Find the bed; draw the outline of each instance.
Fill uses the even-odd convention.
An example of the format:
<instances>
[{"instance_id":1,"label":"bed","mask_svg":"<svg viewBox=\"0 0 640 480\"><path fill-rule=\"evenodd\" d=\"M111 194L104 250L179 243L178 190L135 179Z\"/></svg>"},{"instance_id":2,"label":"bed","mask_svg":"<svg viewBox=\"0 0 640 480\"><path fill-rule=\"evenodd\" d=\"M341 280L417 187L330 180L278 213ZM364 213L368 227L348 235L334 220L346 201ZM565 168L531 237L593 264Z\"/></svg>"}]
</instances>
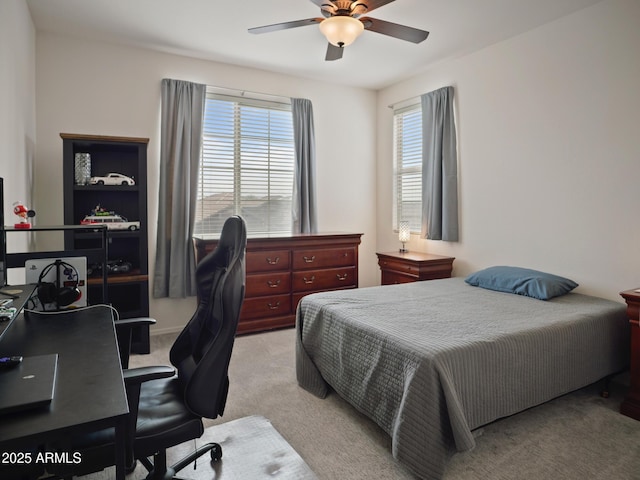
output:
<instances>
[{"instance_id":1,"label":"bed","mask_svg":"<svg viewBox=\"0 0 640 480\"><path fill-rule=\"evenodd\" d=\"M544 301L526 296L470 286L462 277L423 282L320 293L304 297L298 306L296 324L296 370L299 385L322 399L332 390L374 421L391 437L392 455L422 479L442 478L448 457L456 451L463 452L475 447L474 430L497 419L519 412L590 384L624 369L629 359L629 326L622 303L572 292Z\"/></svg>"}]
</instances>

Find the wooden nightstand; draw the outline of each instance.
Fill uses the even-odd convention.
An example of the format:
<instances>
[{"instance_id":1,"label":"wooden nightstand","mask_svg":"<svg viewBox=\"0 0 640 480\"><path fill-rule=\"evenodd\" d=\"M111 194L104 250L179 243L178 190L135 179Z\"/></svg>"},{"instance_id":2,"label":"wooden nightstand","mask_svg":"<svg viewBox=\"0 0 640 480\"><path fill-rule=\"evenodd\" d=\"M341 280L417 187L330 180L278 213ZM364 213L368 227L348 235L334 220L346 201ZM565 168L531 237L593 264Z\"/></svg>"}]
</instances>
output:
<instances>
[{"instance_id":1,"label":"wooden nightstand","mask_svg":"<svg viewBox=\"0 0 640 480\"><path fill-rule=\"evenodd\" d=\"M633 290L628 290L620 293L627 303L627 314L629 318L631 326L631 341L630 364L630 387L629 391L621 405L620 412L625 415L635 419L640 420L640 322L640 292Z\"/></svg>"},{"instance_id":2,"label":"wooden nightstand","mask_svg":"<svg viewBox=\"0 0 640 480\"><path fill-rule=\"evenodd\" d=\"M377 253L378 261L382 275L382 285L394 284L436 279L449 278L451 275L454 257L442 256L419 252L408 252L404 253L396 252L385 252L383 253Z\"/></svg>"}]
</instances>

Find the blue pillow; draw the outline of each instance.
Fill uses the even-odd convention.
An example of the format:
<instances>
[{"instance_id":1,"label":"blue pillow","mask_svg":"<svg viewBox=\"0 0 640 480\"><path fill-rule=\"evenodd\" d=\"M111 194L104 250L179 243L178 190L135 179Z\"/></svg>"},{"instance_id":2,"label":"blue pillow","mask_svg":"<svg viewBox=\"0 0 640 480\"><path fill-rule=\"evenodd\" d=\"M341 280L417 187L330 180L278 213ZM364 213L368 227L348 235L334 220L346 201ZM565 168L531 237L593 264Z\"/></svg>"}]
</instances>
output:
<instances>
[{"instance_id":1,"label":"blue pillow","mask_svg":"<svg viewBox=\"0 0 640 480\"><path fill-rule=\"evenodd\" d=\"M542 300L547 300L568 293L579 285L572 280L555 275L525 268L505 266L493 266L469 275L465 280L468 284L492 290L523 295Z\"/></svg>"}]
</instances>

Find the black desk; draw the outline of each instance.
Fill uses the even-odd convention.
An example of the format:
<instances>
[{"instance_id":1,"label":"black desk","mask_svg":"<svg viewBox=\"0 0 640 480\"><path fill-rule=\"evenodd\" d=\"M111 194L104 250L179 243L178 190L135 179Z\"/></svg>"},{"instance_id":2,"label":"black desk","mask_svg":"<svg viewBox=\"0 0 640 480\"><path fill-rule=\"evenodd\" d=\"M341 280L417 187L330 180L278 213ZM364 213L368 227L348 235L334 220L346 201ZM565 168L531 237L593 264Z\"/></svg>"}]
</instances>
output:
<instances>
[{"instance_id":1,"label":"black desk","mask_svg":"<svg viewBox=\"0 0 640 480\"><path fill-rule=\"evenodd\" d=\"M8 306L17 309L17 314L13 316L10 320L0 322L0 342L5 331L9 329L12 324L18 317L19 312L21 312L26 303L35 291L36 285L22 285L0 288L0 292L5 292L0 294L0 299L12 298L12 303ZM9 291L16 292L21 292L19 293L5 293Z\"/></svg>"},{"instance_id":2,"label":"black desk","mask_svg":"<svg viewBox=\"0 0 640 480\"><path fill-rule=\"evenodd\" d=\"M87 309L55 314L34 314L26 312L17 318L0 343L0 355L20 355L25 356L58 353L59 357L54 398L48 410L34 410L0 417L0 451L15 452L59 438L112 427L116 428L116 446L124 446L125 417L129 413L120 363L112 312L108 307L95 307ZM117 479L125 479L125 453L123 448L116 448L114 453Z\"/></svg>"}]
</instances>

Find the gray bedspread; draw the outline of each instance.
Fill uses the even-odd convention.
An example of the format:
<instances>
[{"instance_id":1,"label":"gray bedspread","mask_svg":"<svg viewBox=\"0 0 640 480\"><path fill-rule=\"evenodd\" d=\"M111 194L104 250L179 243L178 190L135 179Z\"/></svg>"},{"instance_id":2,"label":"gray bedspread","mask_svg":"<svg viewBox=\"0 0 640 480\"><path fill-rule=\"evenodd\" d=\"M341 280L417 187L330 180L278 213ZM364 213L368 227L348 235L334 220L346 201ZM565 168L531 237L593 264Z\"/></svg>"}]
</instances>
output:
<instances>
[{"instance_id":1,"label":"gray bedspread","mask_svg":"<svg viewBox=\"0 0 640 480\"><path fill-rule=\"evenodd\" d=\"M313 294L302 299L297 312L296 368L299 385L321 398L327 395L330 388L375 422L391 436L393 456L423 479L442 478L448 456L454 452L472 449L475 445L473 430L496 419L516 413L587 385L622 369L629 363L629 325L622 303L574 293L546 301L469 286L460 278Z\"/></svg>"}]
</instances>

